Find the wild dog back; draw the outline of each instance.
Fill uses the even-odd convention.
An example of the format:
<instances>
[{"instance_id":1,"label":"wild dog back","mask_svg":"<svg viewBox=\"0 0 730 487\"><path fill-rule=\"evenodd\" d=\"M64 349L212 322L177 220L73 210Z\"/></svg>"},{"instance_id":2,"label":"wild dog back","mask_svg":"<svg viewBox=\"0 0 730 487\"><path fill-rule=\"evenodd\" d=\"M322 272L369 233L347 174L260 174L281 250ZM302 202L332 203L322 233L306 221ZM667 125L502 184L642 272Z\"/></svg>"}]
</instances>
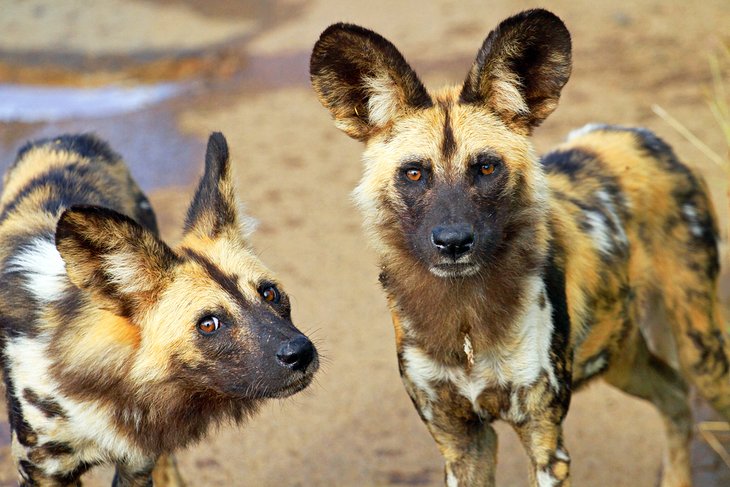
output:
<instances>
[{"instance_id":1,"label":"wild dog back","mask_svg":"<svg viewBox=\"0 0 730 487\"><path fill-rule=\"evenodd\" d=\"M156 457L199 439L213 423L244 420L265 398L289 396L307 386L318 366L316 348L292 324L288 297L271 272L255 257L242 230L243 218L237 211L226 140L219 133L209 138L205 171L188 210L183 239L173 250L157 237L152 210L120 159L106 144L90 136L67 136L30 144L23 149L6 177L0 209L0 241L3 282L0 288L0 317L2 321L3 359L14 454L22 480L29 485L73 485L81 474L96 464L109 462L117 464L116 485L147 485Z\"/></svg>"},{"instance_id":2,"label":"wild dog back","mask_svg":"<svg viewBox=\"0 0 730 487\"><path fill-rule=\"evenodd\" d=\"M722 351L723 340L719 325L723 322L717 302L716 282L719 272L716 219L704 180L678 159L671 148L647 129L594 124L572 132L566 141L541 159L551 191L551 225L556 245L564 251L568 299L573 309L574 387L608 368L612 357L617 357L633 322L645 322L651 315L661 313L680 340L679 359L696 380L707 384L701 387L709 397L719 394L728 371L728 359ZM729 406L730 398L712 398L721 412Z\"/></svg>"}]
</instances>

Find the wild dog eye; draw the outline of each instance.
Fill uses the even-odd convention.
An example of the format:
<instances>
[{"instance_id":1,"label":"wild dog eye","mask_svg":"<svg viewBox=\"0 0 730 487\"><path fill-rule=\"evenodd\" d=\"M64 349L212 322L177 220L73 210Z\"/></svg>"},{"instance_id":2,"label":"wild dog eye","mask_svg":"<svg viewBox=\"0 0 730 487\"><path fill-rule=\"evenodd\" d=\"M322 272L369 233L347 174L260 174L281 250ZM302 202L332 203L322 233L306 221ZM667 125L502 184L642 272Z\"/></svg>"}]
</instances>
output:
<instances>
[{"instance_id":1,"label":"wild dog eye","mask_svg":"<svg viewBox=\"0 0 730 487\"><path fill-rule=\"evenodd\" d=\"M477 174L480 175L488 176L494 173L497 169L501 162L501 160L499 156L493 153L483 153L475 156L474 166L477 171Z\"/></svg>"},{"instance_id":2,"label":"wild dog eye","mask_svg":"<svg viewBox=\"0 0 730 487\"><path fill-rule=\"evenodd\" d=\"M418 181L421 179L422 175L422 171L419 169L412 168L407 170L406 169L405 174L408 179L412 181Z\"/></svg>"},{"instance_id":3,"label":"wild dog eye","mask_svg":"<svg viewBox=\"0 0 730 487\"><path fill-rule=\"evenodd\" d=\"M220 320L215 316L210 315L203 318L197 323L197 328L201 334L206 335L210 335L218 331L220 327Z\"/></svg>"},{"instance_id":4,"label":"wild dog eye","mask_svg":"<svg viewBox=\"0 0 730 487\"><path fill-rule=\"evenodd\" d=\"M279 303L280 299L280 293L275 286L267 286L262 288L259 292L262 297L265 301L270 303L275 304Z\"/></svg>"}]
</instances>

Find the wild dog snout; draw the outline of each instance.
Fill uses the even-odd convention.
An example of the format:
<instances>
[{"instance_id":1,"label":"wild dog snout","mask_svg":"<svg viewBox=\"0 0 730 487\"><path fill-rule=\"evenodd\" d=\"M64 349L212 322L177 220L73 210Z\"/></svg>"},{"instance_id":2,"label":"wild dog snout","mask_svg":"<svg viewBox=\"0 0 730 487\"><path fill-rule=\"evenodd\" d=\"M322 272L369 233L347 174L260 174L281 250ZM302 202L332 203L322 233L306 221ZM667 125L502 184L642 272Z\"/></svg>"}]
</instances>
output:
<instances>
[{"instance_id":1,"label":"wild dog snout","mask_svg":"<svg viewBox=\"0 0 730 487\"><path fill-rule=\"evenodd\" d=\"M305 371L313 361L317 354L313 344L306 336L300 334L289 340L281 344L276 354L279 363L295 371Z\"/></svg>"},{"instance_id":2,"label":"wild dog snout","mask_svg":"<svg viewBox=\"0 0 730 487\"><path fill-rule=\"evenodd\" d=\"M440 225L433 228L431 235L431 242L442 255L450 257L455 261L462 256L471 250L474 245L475 239L475 235L473 226L468 224L450 224L448 225Z\"/></svg>"}]
</instances>

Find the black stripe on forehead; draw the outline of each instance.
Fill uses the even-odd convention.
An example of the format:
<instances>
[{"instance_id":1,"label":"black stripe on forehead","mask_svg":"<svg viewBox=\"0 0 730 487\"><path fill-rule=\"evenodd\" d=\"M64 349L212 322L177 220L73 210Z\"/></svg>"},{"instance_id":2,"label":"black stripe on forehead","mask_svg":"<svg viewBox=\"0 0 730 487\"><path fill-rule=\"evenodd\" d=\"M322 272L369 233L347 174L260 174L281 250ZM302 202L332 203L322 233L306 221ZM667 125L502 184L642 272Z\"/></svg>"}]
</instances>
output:
<instances>
[{"instance_id":1,"label":"black stripe on forehead","mask_svg":"<svg viewBox=\"0 0 730 487\"><path fill-rule=\"evenodd\" d=\"M248 302L238 287L238 276L226 273L206 257L191 249L182 247L181 251L189 258L203 267L211 279L218 283L221 287L226 292L244 307L248 307Z\"/></svg>"},{"instance_id":2,"label":"black stripe on forehead","mask_svg":"<svg viewBox=\"0 0 730 487\"><path fill-rule=\"evenodd\" d=\"M456 152L456 143L450 121L450 111L447 104L444 108L444 116L445 120L444 124L443 135L441 150L442 155L445 160L450 160Z\"/></svg>"}]
</instances>

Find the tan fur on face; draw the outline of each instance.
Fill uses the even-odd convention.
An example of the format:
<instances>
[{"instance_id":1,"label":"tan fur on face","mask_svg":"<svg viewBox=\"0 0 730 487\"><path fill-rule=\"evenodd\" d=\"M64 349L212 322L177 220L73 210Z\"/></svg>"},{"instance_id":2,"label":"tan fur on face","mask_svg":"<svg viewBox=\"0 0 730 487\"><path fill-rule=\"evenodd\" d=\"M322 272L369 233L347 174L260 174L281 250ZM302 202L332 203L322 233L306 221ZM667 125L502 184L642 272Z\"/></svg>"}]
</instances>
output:
<instances>
[{"instance_id":1,"label":"tan fur on face","mask_svg":"<svg viewBox=\"0 0 730 487\"><path fill-rule=\"evenodd\" d=\"M237 303L231 302L231 296L219 286L210 282L210 277L200 265L193 261L188 261L177 269L171 285L165 289L156 306L139 320L146 331L133 373L137 380L162 380L170 371L170 350L174 350L177 358L192 366L208 360L191 344L191 336L195 336L196 316L211 303L218 303L231 315L243 319ZM187 250L192 250L209 259L219 267L239 277L238 288L252 303L260 300L255 284L262 281L276 282L273 275L240 239L226 240L212 240L191 235L186 236L177 248L182 255ZM248 347L243 353L257 354L253 339L246 336L246 329L241 329L238 339ZM192 317L189 321L179 321L178 316ZM194 294L189 293L191 289L195 290Z\"/></svg>"},{"instance_id":2,"label":"tan fur on face","mask_svg":"<svg viewBox=\"0 0 730 487\"><path fill-rule=\"evenodd\" d=\"M431 95L435 102L434 106L402 117L392 129L380 133L367 141L363 156L364 174L353 194L357 205L363 214L365 228L375 249L383 255L388 254L389 248L382 240L382 226L390 226L393 217L382 207L385 202L399 206L394 185L395 175L401 164L409 159L431 161L435 175L443 180L457 181L473 162L471 158L480 152L491 151L502 157L510 169L510 182L507 189L514 192L518 176L527 187L519 190L531 195L537 212L544 211L546 195L546 183L542 174L534 169L537 162L531 145L527 137L511 130L496 116L477 107L458 103L459 88L455 86L441 90ZM443 141L443 129L448 112L454 131L456 152L451 159L444 159L441 154L441 145Z\"/></svg>"}]
</instances>

